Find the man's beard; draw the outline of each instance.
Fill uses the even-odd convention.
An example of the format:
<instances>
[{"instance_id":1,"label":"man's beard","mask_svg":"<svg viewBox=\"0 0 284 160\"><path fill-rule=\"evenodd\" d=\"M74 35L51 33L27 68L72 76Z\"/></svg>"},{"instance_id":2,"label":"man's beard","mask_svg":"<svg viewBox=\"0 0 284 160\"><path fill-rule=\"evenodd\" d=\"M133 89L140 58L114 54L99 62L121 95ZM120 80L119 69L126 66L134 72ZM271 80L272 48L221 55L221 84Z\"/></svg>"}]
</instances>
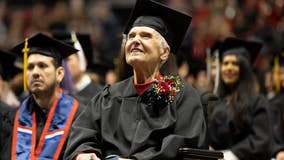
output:
<instances>
[{"instance_id":1,"label":"man's beard","mask_svg":"<svg viewBox=\"0 0 284 160\"><path fill-rule=\"evenodd\" d=\"M54 92L55 86L56 88L56 83L52 83L52 84L43 89L37 88L36 88L32 90L30 90L31 94L40 95L47 95Z\"/></svg>"}]
</instances>

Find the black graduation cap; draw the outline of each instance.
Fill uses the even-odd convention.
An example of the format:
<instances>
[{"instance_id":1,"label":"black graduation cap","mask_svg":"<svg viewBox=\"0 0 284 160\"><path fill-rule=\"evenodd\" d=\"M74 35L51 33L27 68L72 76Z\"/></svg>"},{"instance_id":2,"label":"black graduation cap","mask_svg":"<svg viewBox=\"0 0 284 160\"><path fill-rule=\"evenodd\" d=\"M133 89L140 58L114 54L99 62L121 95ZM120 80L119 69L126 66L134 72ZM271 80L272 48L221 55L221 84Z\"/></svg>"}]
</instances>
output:
<instances>
[{"instance_id":1,"label":"black graduation cap","mask_svg":"<svg viewBox=\"0 0 284 160\"><path fill-rule=\"evenodd\" d=\"M74 45L75 40L72 39L71 32L54 32L53 34L52 32L52 37L58 40L60 40L67 44L68 44L72 46Z\"/></svg>"},{"instance_id":2,"label":"black graduation cap","mask_svg":"<svg viewBox=\"0 0 284 160\"><path fill-rule=\"evenodd\" d=\"M92 63L91 61L93 58L93 50L91 40L90 34L84 33L75 33L76 37L80 44L84 53L85 58L88 60L88 66ZM64 42L72 46L74 46L75 41L77 41L72 38L72 32L63 31L59 32L55 32L52 34L54 38L55 38Z\"/></svg>"},{"instance_id":3,"label":"black graduation cap","mask_svg":"<svg viewBox=\"0 0 284 160\"><path fill-rule=\"evenodd\" d=\"M284 66L284 48L280 49L275 49L275 53L274 51L272 55L270 58L271 58L270 65L271 67L275 67L275 65L282 66Z\"/></svg>"},{"instance_id":4,"label":"black graduation cap","mask_svg":"<svg viewBox=\"0 0 284 160\"><path fill-rule=\"evenodd\" d=\"M63 42L75 47L75 48L79 50L79 48L76 48L75 45L75 41L78 41L83 51L83 55L81 59L79 55L79 60L82 61L79 63L84 63L79 65L83 65L79 67L86 68L84 67L90 68L91 65L93 65L93 61L92 63L93 57L93 50L91 38L90 34L84 33L75 33L74 31L74 35L73 37L73 33L69 31L58 31L60 32L55 32L52 34L53 38L63 41ZM85 64L85 58L87 60L87 64ZM78 55L81 53L77 51ZM75 36L77 37L74 37Z\"/></svg>"},{"instance_id":5,"label":"black graduation cap","mask_svg":"<svg viewBox=\"0 0 284 160\"><path fill-rule=\"evenodd\" d=\"M76 36L82 47L82 50L83 48L85 54L93 53L92 52L92 47L90 34L84 33L76 33ZM53 37L66 43L72 46L74 45L74 40L72 38L71 32L55 32L51 35L53 35ZM87 55L86 56L87 58Z\"/></svg>"},{"instance_id":6,"label":"black graduation cap","mask_svg":"<svg viewBox=\"0 0 284 160\"><path fill-rule=\"evenodd\" d=\"M220 49L220 55L221 59L224 55L229 54L241 55L248 59L252 65L254 63L260 50L262 46L262 44L258 42L254 41L246 41L241 39L230 37L225 39Z\"/></svg>"},{"instance_id":7,"label":"black graduation cap","mask_svg":"<svg viewBox=\"0 0 284 160\"><path fill-rule=\"evenodd\" d=\"M23 57L23 74L24 78L23 80L24 90L27 90L26 76L27 68L26 70L27 63L27 59L28 55L34 54L36 53L41 54L47 56L53 57L56 64L57 65L62 66L65 68L63 64L62 65L62 60L69 56L69 55L73 54L77 52L77 50L73 47L60 41L41 33L39 33L19 44L10 50L13 52ZM63 80L68 79L69 75L65 75Z\"/></svg>"},{"instance_id":8,"label":"black graduation cap","mask_svg":"<svg viewBox=\"0 0 284 160\"><path fill-rule=\"evenodd\" d=\"M132 10L132 12L125 29L123 34L128 34L132 27L139 26L145 26L150 27L154 29L160 33L165 39L169 45L171 49L171 53L176 54L183 40L191 21L191 17L178 11L171 9L164 5L151 0L137 0L135 7Z\"/></svg>"},{"instance_id":9,"label":"black graduation cap","mask_svg":"<svg viewBox=\"0 0 284 160\"><path fill-rule=\"evenodd\" d=\"M16 55L8 51L0 50L0 74L4 80L8 80L12 78L13 78L13 76L22 71L22 69L16 66L14 62L15 62L16 58Z\"/></svg>"},{"instance_id":10,"label":"black graduation cap","mask_svg":"<svg viewBox=\"0 0 284 160\"><path fill-rule=\"evenodd\" d=\"M280 66L284 66L284 48L283 48L278 52L277 53L274 57L276 57L276 56L280 58L278 58L279 64Z\"/></svg>"},{"instance_id":11,"label":"black graduation cap","mask_svg":"<svg viewBox=\"0 0 284 160\"><path fill-rule=\"evenodd\" d=\"M53 57L57 62L60 62L57 64L61 64L62 59L64 59L70 55L77 52L77 50L73 47L60 41L50 37L44 34L40 33L37 34L28 39L27 48L29 49L28 51L28 55L35 53L43 54L44 55ZM23 50L25 46L25 41L12 48L11 51L13 52L20 55L23 55Z\"/></svg>"},{"instance_id":12,"label":"black graduation cap","mask_svg":"<svg viewBox=\"0 0 284 160\"><path fill-rule=\"evenodd\" d=\"M212 62L216 60L219 60L219 53L222 46L222 41L218 40L216 40L211 47L212 48L208 48L206 51L206 62L208 67L211 63Z\"/></svg>"},{"instance_id":13,"label":"black graduation cap","mask_svg":"<svg viewBox=\"0 0 284 160\"><path fill-rule=\"evenodd\" d=\"M217 55L215 55L217 50L219 53L219 51L222 45L222 42L218 40L216 41L215 42L211 47L210 50L210 57L213 58Z\"/></svg>"}]
</instances>

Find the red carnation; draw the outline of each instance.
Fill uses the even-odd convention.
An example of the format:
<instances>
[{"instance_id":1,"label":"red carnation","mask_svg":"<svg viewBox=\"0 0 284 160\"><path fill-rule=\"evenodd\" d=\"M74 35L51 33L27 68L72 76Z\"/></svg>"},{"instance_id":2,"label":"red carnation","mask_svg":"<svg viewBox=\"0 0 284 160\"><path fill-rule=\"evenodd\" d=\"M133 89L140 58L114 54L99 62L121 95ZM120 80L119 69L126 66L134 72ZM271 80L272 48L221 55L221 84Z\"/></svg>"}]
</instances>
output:
<instances>
[{"instance_id":1,"label":"red carnation","mask_svg":"<svg viewBox=\"0 0 284 160\"><path fill-rule=\"evenodd\" d=\"M158 99L165 99L161 97L166 97L165 102L170 103L173 101L175 96L176 96L177 92L179 92L182 85L180 81L179 77L169 76L171 77L166 76L161 80L160 81L156 80L155 79L154 84L153 86L155 94L158 95Z\"/></svg>"},{"instance_id":2,"label":"red carnation","mask_svg":"<svg viewBox=\"0 0 284 160\"><path fill-rule=\"evenodd\" d=\"M158 86L160 93L165 95L169 94L170 90L170 88L168 84L168 83L162 81L162 82L159 83Z\"/></svg>"}]
</instances>

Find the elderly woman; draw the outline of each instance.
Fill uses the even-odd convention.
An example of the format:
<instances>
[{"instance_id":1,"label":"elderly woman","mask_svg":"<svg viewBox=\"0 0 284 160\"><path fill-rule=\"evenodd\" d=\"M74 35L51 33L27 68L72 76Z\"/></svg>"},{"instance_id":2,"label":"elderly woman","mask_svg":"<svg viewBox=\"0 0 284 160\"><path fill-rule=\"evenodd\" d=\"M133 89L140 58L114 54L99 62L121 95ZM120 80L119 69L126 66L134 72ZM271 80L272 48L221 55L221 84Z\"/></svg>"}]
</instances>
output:
<instances>
[{"instance_id":1,"label":"elderly woman","mask_svg":"<svg viewBox=\"0 0 284 160\"><path fill-rule=\"evenodd\" d=\"M251 65L254 62L261 47L261 44L256 42L246 41L235 38L227 38L223 43L220 51L221 57L220 78L220 84L218 88L218 94L221 100L210 106L212 109L209 124L210 145L215 149L224 151L224 159L227 160L253 160L251 159L265 160L269 159L270 153L269 154L271 131L269 124L269 118L268 103L266 99L258 94L256 90L256 81L252 71Z\"/></svg>"},{"instance_id":2,"label":"elderly woman","mask_svg":"<svg viewBox=\"0 0 284 160\"><path fill-rule=\"evenodd\" d=\"M104 88L102 92L95 96L73 126L65 155L66 159L88 160L93 159L97 160L112 157L119 159L126 159L149 160L153 159L166 160L174 160L178 159L178 149L181 147L206 148L206 124L199 96L192 86L186 85L181 82L177 76L169 75L165 75L162 68L167 65L169 56L176 53L182 41L191 19L190 17L160 4L149 0L138 0L133 11L125 32L127 37L124 49L126 63L132 67L133 72L133 76L112 85Z\"/></svg>"}]
</instances>

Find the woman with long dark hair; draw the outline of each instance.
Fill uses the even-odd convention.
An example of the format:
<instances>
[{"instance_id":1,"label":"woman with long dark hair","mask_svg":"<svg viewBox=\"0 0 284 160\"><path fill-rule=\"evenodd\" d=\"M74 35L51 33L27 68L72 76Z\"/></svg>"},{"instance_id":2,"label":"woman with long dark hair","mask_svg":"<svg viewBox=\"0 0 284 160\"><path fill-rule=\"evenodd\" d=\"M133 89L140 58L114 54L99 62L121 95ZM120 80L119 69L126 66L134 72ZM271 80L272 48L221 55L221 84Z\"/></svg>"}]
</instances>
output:
<instances>
[{"instance_id":1,"label":"woman with long dark hair","mask_svg":"<svg viewBox=\"0 0 284 160\"><path fill-rule=\"evenodd\" d=\"M218 91L219 101L211 105L211 111L209 121L209 130L210 144L213 149L223 151L225 160L247 160L256 159L261 160L270 159L269 149L271 130L269 124L269 119L268 104L266 99L258 94L256 84L257 84L252 70L251 65L256 58L256 56L261 47L261 44L254 42L250 42L234 38L227 38L222 45L220 53L221 53L220 85L218 87Z\"/></svg>"}]
</instances>

